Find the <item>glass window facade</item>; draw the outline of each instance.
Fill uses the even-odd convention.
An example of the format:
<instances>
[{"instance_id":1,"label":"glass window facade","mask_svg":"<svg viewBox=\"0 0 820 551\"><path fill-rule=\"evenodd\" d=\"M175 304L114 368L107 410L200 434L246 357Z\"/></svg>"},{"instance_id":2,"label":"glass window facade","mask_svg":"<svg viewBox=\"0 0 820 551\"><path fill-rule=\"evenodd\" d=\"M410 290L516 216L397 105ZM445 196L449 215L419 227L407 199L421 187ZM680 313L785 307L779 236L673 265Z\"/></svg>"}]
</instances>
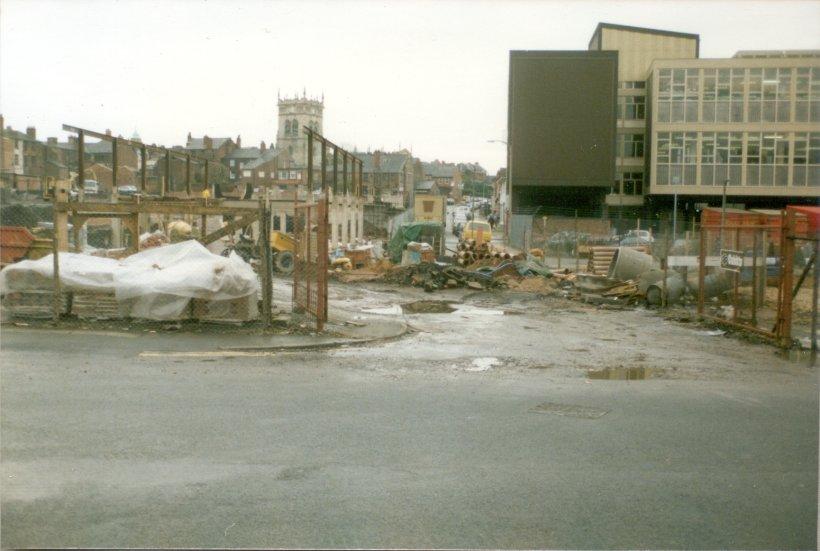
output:
<instances>
[{"instance_id":1,"label":"glass window facade","mask_svg":"<svg viewBox=\"0 0 820 551\"><path fill-rule=\"evenodd\" d=\"M645 110L646 96L622 96L618 98L618 118L622 120L645 120Z\"/></svg>"},{"instance_id":2,"label":"glass window facade","mask_svg":"<svg viewBox=\"0 0 820 551\"><path fill-rule=\"evenodd\" d=\"M770 187L801 186L820 186L820 132L783 132L770 131L764 132L657 132L657 150L655 163L656 185L684 185L721 186L727 179L732 186Z\"/></svg>"},{"instance_id":3,"label":"glass window facade","mask_svg":"<svg viewBox=\"0 0 820 551\"><path fill-rule=\"evenodd\" d=\"M646 89L646 81L619 81L619 89Z\"/></svg>"},{"instance_id":4,"label":"glass window facade","mask_svg":"<svg viewBox=\"0 0 820 551\"><path fill-rule=\"evenodd\" d=\"M626 133L617 135L617 156L624 158L636 158L643 157L644 153L644 133Z\"/></svg>"},{"instance_id":5,"label":"glass window facade","mask_svg":"<svg viewBox=\"0 0 820 551\"><path fill-rule=\"evenodd\" d=\"M646 108L651 123L654 154L647 177L657 186L720 186L727 180L731 186L748 186L752 194L788 195L802 192L777 188L820 186L820 115L820 68L814 59L797 61L771 60L768 67L742 67L751 61L737 60L738 67L658 68L652 78L650 104Z\"/></svg>"},{"instance_id":6,"label":"glass window facade","mask_svg":"<svg viewBox=\"0 0 820 551\"><path fill-rule=\"evenodd\" d=\"M624 172L621 174L622 188L623 194L628 195L643 195L644 172Z\"/></svg>"},{"instance_id":7,"label":"glass window facade","mask_svg":"<svg viewBox=\"0 0 820 551\"><path fill-rule=\"evenodd\" d=\"M813 67L783 68L709 68L659 69L658 74L657 97L657 123L669 123L700 122L705 123L776 122L820 122L820 68Z\"/></svg>"},{"instance_id":8,"label":"glass window facade","mask_svg":"<svg viewBox=\"0 0 820 551\"><path fill-rule=\"evenodd\" d=\"M804 67L796 70L795 93L795 115L794 120L797 122L820 122L820 68L814 67L810 68Z\"/></svg>"},{"instance_id":9,"label":"glass window facade","mask_svg":"<svg viewBox=\"0 0 820 551\"><path fill-rule=\"evenodd\" d=\"M658 107L658 122L698 122L698 107L700 80L700 69L663 69L659 72Z\"/></svg>"}]
</instances>

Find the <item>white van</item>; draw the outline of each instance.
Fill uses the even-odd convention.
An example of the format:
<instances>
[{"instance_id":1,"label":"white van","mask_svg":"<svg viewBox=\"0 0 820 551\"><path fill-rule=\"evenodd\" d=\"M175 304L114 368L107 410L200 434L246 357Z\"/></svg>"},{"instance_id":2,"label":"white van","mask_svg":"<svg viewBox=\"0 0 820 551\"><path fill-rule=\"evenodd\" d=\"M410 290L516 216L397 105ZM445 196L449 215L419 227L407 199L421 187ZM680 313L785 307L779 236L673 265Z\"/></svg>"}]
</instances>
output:
<instances>
[{"instance_id":1,"label":"white van","mask_svg":"<svg viewBox=\"0 0 820 551\"><path fill-rule=\"evenodd\" d=\"M85 194L95 195L99 193L99 183L95 180L85 179L83 187Z\"/></svg>"}]
</instances>

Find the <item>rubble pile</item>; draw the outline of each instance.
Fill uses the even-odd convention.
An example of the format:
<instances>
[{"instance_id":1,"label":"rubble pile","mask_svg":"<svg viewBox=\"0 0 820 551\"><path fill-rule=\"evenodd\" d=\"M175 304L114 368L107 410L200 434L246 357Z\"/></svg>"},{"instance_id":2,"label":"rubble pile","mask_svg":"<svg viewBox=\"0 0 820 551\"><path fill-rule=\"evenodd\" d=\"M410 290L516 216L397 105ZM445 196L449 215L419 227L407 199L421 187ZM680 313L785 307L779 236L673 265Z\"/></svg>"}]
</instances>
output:
<instances>
[{"instance_id":1,"label":"rubble pile","mask_svg":"<svg viewBox=\"0 0 820 551\"><path fill-rule=\"evenodd\" d=\"M423 287L425 291L432 292L439 289L448 288L468 287L479 290L494 287L501 284L500 280L493 278L491 274L466 270L459 266L435 263L421 263L407 266L399 266L385 273L383 279L388 282L419 287Z\"/></svg>"},{"instance_id":2,"label":"rubble pile","mask_svg":"<svg viewBox=\"0 0 820 551\"><path fill-rule=\"evenodd\" d=\"M139 238L139 246L140 250L157 247L169 244L170 240L163 232L158 230L152 233L143 233Z\"/></svg>"}]
</instances>

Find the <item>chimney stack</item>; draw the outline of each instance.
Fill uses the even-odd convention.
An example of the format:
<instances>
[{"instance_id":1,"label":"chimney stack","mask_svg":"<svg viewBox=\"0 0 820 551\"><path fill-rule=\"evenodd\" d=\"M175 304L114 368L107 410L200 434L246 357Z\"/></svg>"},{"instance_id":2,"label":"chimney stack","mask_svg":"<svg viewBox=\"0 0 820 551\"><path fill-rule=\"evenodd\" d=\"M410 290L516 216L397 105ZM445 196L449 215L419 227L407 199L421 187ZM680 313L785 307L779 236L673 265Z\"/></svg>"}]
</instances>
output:
<instances>
[{"instance_id":1,"label":"chimney stack","mask_svg":"<svg viewBox=\"0 0 820 551\"><path fill-rule=\"evenodd\" d=\"M105 131L105 135L107 136L111 136L112 134L111 130L110 129L106 129Z\"/></svg>"},{"instance_id":2,"label":"chimney stack","mask_svg":"<svg viewBox=\"0 0 820 551\"><path fill-rule=\"evenodd\" d=\"M187 135L187 143L191 144L190 143L192 139L192 135L190 131L189 131Z\"/></svg>"},{"instance_id":3,"label":"chimney stack","mask_svg":"<svg viewBox=\"0 0 820 551\"><path fill-rule=\"evenodd\" d=\"M379 170L380 170L381 152L378 150L376 150L373 155L373 161L374 169Z\"/></svg>"},{"instance_id":4,"label":"chimney stack","mask_svg":"<svg viewBox=\"0 0 820 551\"><path fill-rule=\"evenodd\" d=\"M32 126L26 128L26 135L33 140L36 139L36 128Z\"/></svg>"},{"instance_id":5,"label":"chimney stack","mask_svg":"<svg viewBox=\"0 0 820 551\"><path fill-rule=\"evenodd\" d=\"M209 136L205 135L203 138L203 148L206 150L211 150L213 146L213 142L211 138ZM189 134L189 141L190 139L190 132Z\"/></svg>"},{"instance_id":6,"label":"chimney stack","mask_svg":"<svg viewBox=\"0 0 820 551\"><path fill-rule=\"evenodd\" d=\"M241 146L241 135L238 135L236 139L236 144L237 148L240 148Z\"/></svg>"},{"instance_id":7,"label":"chimney stack","mask_svg":"<svg viewBox=\"0 0 820 551\"><path fill-rule=\"evenodd\" d=\"M266 150L266 145L263 139L260 144L260 150L263 152L267 151Z\"/></svg>"}]
</instances>

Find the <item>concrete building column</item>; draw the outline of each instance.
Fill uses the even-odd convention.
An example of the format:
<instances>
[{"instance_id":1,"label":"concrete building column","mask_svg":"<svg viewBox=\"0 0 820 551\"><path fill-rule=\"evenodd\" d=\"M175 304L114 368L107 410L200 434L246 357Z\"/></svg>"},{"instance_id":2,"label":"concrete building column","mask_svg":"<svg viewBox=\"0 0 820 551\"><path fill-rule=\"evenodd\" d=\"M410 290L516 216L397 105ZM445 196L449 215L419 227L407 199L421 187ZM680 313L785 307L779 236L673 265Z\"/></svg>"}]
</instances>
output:
<instances>
[{"instance_id":1,"label":"concrete building column","mask_svg":"<svg viewBox=\"0 0 820 551\"><path fill-rule=\"evenodd\" d=\"M337 229L338 209L335 198L330 199L329 206L329 216L330 232L331 248L335 247L340 240L337 234Z\"/></svg>"},{"instance_id":2,"label":"concrete building column","mask_svg":"<svg viewBox=\"0 0 820 551\"><path fill-rule=\"evenodd\" d=\"M345 241L350 244L352 241L349 228L350 215L349 203L350 199L349 194L345 193L342 197L343 221L342 223L343 225L342 229Z\"/></svg>"},{"instance_id":3,"label":"concrete building column","mask_svg":"<svg viewBox=\"0 0 820 551\"><path fill-rule=\"evenodd\" d=\"M358 240L363 237L364 218L364 212L363 203L360 198L355 198L356 210L356 218L357 224L355 224L355 236Z\"/></svg>"}]
</instances>

